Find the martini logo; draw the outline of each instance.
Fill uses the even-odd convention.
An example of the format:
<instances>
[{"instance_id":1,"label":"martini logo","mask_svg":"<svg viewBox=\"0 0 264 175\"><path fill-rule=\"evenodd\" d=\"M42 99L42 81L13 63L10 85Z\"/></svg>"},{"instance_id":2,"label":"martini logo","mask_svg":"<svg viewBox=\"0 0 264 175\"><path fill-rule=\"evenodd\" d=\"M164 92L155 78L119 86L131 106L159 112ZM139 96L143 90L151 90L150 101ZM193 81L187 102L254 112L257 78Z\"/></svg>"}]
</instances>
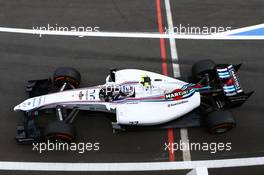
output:
<instances>
[{"instance_id":1,"label":"martini logo","mask_svg":"<svg viewBox=\"0 0 264 175\"><path fill-rule=\"evenodd\" d=\"M173 91L173 92L165 94L165 99L179 100L184 98L190 94L190 90L186 89L188 90L177 89Z\"/></svg>"}]
</instances>

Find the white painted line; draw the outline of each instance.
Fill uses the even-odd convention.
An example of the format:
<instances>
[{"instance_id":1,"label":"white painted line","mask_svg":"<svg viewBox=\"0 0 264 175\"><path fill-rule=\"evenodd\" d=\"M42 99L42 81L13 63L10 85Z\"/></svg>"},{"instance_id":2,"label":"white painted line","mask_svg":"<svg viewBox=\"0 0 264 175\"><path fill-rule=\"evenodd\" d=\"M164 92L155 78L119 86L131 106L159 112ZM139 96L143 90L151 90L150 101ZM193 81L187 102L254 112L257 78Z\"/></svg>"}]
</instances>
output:
<instances>
[{"instance_id":1,"label":"white painted line","mask_svg":"<svg viewBox=\"0 0 264 175\"><path fill-rule=\"evenodd\" d=\"M180 72L180 68L179 63L172 63L173 73L174 77L176 78L181 76Z\"/></svg>"},{"instance_id":2,"label":"white painted line","mask_svg":"<svg viewBox=\"0 0 264 175\"><path fill-rule=\"evenodd\" d=\"M181 76L180 73L180 67L178 61L178 56L175 39L173 38L168 39L170 40L171 55L173 72L173 76L176 78ZM174 28L172 16L171 9L170 0L165 0L165 6L167 18L168 28L169 34L173 34L174 32ZM180 131L180 135L182 143L186 144L184 145L189 145L188 132L189 131L185 128L181 128ZM183 160L184 161L191 161L191 154L189 149L184 149L186 150L182 150Z\"/></svg>"},{"instance_id":3,"label":"white painted line","mask_svg":"<svg viewBox=\"0 0 264 175\"><path fill-rule=\"evenodd\" d=\"M188 145L189 145L188 131L187 128L182 128L180 131L181 140L183 144ZM189 147L185 147L188 149L182 151L183 153L183 161L191 161L191 154L189 149L187 148Z\"/></svg>"},{"instance_id":4,"label":"white painted line","mask_svg":"<svg viewBox=\"0 0 264 175\"><path fill-rule=\"evenodd\" d=\"M225 36L234 34L242 32L247 32L245 31L253 30L257 29L264 28L264 24L260 24L258 25L257 25L246 27L236 29L224 32L213 34L211 35L214 36Z\"/></svg>"},{"instance_id":5,"label":"white painted line","mask_svg":"<svg viewBox=\"0 0 264 175\"><path fill-rule=\"evenodd\" d=\"M60 163L50 162L46 163L34 162L3 162L5 161L0 162L0 170L16 170L39 171L156 171L171 170L175 170L194 169L203 167L210 168L236 167L247 166L251 166L264 165L264 157L257 157L253 158L229 159L216 160L198 161L169 162L152 162L138 163L140 162L132 163Z\"/></svg>"},{"instance_id":6,"label":"white painted line","mask_svg":"<svg viewBox=\"0 0 264 175\"><path fill-rule=\"evenodd\" d=\"M194 169L187 174L188 175L208 175L208 169L204 167L202 167Z\"/></svg>"},{"instance_id":7,"label":"white painted line","mask_svg":"<svg viewBox=\"0 0 264 175\"><path fill-rule=\"evenodd\" d=\"M45 35L69 36L73 36L82 37L86 36L93 37L105 37L126 38L165 38L184 39L205 40L264 40L264 36L233 36L211 35L194 35L172 34L163 34L152 32L154 33L148 32L87 32L65 31L56 31L40 30L26 29L16 28L12 28L0 27L0 32L16 33L27 34L33 34L42 36Z\"/></svg>"},{"instance_id":8,"label":"white painted line","mask_svg":"<svg viewBox=\"0 0 264 175\"><path fill-rule=\"evenodd\" d=\"M178 55L176 47L176 43L174 38L169 38L170 46L171 56L173 68L173 73L174 77L180 77L180 73L178 61ZM170 0L165 0L165 6L167 19L168 27L169 34L174 34L174 28L172 16L171 9Z\"/></svg>"}]
</instances>

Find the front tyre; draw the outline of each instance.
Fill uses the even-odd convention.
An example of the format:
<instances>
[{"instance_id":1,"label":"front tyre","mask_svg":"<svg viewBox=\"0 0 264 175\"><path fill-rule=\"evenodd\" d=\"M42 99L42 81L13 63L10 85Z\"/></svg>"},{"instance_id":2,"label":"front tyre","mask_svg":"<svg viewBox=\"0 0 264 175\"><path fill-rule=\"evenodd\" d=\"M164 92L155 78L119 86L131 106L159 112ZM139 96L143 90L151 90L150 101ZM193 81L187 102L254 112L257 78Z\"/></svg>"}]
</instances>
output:
<instances>
[{"instance_id":1,"label":"front tyre","mask_svg":"<svg viewBox=\"0 0 264 175\"><path fill-rule=\"evenodd\" d=\"M54 85L60 88L61 87L65 84L63 83L67 83L71 85L76 88L78 88L80 84L81 80L81 76L80 72L73 68L69 67L63 67L56 69L53 76Z\"/></svg>"},{"instance_id":2,"label":"front tyre","mask_svg":"<svg viewBox=\"0 0 264 175\"><path fill-rule=\"evenodd\" d=\"M49 123L45 129L44 133L45 139L54 142L58 141L63 142L70 143L74 141L75 140L75 136L74 127L71 125L62 121L57 121Z\"/></svg>"},{"instance_id":3,"label":"front tyre","mask_svg":"<svg viewBox=\"0 0 264 175\"><path fill-rule=\"evenodd\" d=\"M205 122L209 132L212 134L219 134L224 133L230 130L236 126L236 123L234 118L232 114L228 111L215 111L210 113L209 113L207 117L205 118Z\"/></svg>"}]
</instances>

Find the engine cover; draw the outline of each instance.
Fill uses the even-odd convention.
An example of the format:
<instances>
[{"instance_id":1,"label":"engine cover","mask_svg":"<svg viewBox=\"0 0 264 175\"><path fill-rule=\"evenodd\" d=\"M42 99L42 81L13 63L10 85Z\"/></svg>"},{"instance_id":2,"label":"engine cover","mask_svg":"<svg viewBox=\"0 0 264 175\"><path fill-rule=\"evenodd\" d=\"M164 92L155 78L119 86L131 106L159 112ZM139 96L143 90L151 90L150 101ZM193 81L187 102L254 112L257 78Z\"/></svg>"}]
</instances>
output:
<instances>
[{"instance_id":1,"label":"engine cover","mask_svg":"<svg viewBox=\"0 0 264 175\"><path fill-rule=\"evenodd\" d=\"M192 96L187 98L181 99L169 100L150 102L136 102L121 104L116 108L116 112L117 122L118 124L129 125L154 125L163 123L171 121L180 117L186 114L196 108L200 105L200 96L199 92L195 92Z\"/></svg>"}]
</instances>

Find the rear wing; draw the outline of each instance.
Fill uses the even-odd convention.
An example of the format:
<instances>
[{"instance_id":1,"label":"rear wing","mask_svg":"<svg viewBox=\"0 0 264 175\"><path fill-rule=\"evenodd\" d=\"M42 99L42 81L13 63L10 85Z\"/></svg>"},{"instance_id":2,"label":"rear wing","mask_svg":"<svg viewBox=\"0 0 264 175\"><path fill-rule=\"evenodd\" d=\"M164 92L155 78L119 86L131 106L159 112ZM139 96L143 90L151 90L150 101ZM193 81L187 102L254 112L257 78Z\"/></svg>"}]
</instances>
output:
<instances>
[{"instance_id":1,"label":"rear wing","mask_svg":"<svg viewBox=\"0 0 264 175\"><path fill-rule=\"evenodd\" d=\"M232 106L238 106L243 104L253 93L253 91L248 93L245 93L239 81L239 79L237 73L242 64L234 65L230 65L224 64L226 65L218 65L216 68L217 75L220 81L221 86L224 94L225 95Z\"/></svg>"},{"instance_id":2,"label":"rear wing","mask_svg":"<svg viewBox=\"0 0 264 175\"><path fill-rule=\"evenodd\" d=\"M226 96L233 96L243 92L243 90L238 79L238 77L236 73L237 71L241 66L241 64L240 64L236 66L230 65L229 65L225 67L218 67L216 68L217 74L219 78L222 85L223 91L224 92Z\"/></svg>"}]
</instances>

